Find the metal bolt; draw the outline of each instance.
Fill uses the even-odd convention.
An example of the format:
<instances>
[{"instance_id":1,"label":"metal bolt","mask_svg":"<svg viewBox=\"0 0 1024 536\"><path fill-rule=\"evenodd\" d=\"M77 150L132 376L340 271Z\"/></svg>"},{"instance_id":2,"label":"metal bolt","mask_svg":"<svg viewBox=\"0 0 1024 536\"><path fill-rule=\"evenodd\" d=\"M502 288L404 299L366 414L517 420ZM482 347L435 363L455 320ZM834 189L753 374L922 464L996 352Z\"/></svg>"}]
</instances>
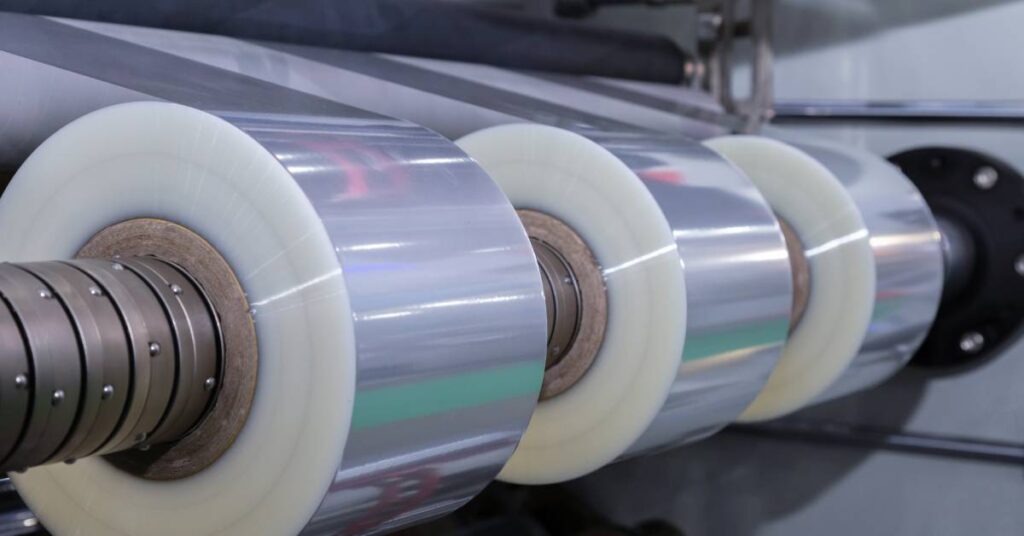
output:
<instances>
[{"instance_id":1,"label":"metal bolt","mask_svg":"<svg viewBox=\"0 0 1024 536\"><path fill-rule=\"evenodd\" d=\"M136 435L134 439L136 443L141 443L145 441L148 437L147 433L143 432Z\"/></svg>"},{"instance_id":2,"label":"metal bolt","mask_svg":"<svg viewBox=\"0 0 1024 536\"><path fill-rule=\"evenodd\" d=\"M985 343L984 335L976 331L972 331L963 335L959 344L960 348L963 352L973 354L979 352L983 347Z\"/></svg>"},{"instance_id":3,"label":"metal bolt","mask_svg":"<svg viewBox=\"0 0 1024 536\"><path fill-rule=\"evenodd\" d=\"M1017 274L1024 277L1024 253L1023 255L1018 256L1014 264L1014 268Z\"/></svg>"},{"instance_id":4,"label":"metal bolt","mask_svg":"<svg viewBox=\"0 0 1024 536\"><path fill-rule=\"evenodd\" d=\"M115 262L113 263L112 264L112 269L116 271L121 271L125 268L122 264Z\"/></svg>"},{"instance_id":5,"label":"metal bolt","mask_svg":"<svg viewBox=\"0 0 1024 536\"><path fill-rule=\"evenodd\" d=\"M60 404L65 398L65 394L63 390L58 389L53 392L51 397L51 401L52 405L56 406Z\"/></svg>"},{"instance_id":6,"label":"metal bolt","mask_svg":"<svg viewBox=\"0 0 1024 536\"><path fill-rule=\"evenodd\" d=\"M103 296L103 290L96 286L91 286L89 289L89 293L93 296L100 297L98 296Z\"/></svg>"},{"instance_id":7,"label":"metal bolt","mask_svg":"<svg viewBox=\"0 0 1024 536\"><path fill-rule=\"evenodd\" d=\"M179 295L183 292L181 287L179 285L175 284L171 284L170 287L171 290L174 295Z\"/></svg>"},{"instance_id":8,"label":"metal bolt","mask_svg":"<svg viewBox=\"0 0 1024 536\"><path fill-rule=\"evenodd\" d=\"M216 386L216 382L215 378L211 377L208 377L204 382L204 388L206 391L210 391Z\"/></svg>"},{"instance_id":9,"label":"metal bolt","mask_svg":"<svg viewBox=\"0 0 1024 536\"><path fill-rule=\"evenodd\" d=\"M28 384L28 379L26 374L18 374L15 378L14 383L15 381L15 387L19 389L23 389L27 388Z\"/></svg>"},{"instance_id":10,"label":"metal bolt","mask_svg":"<svg viewBox=\"0 0 1024 536\"><path fill-rule=\"evenodd\" d=\"M161 350L161 345L157 342L154 341L149 343L148 349L151 357L154 357L160 354Z\"/></svg>"},{"instance_id":11,"label":"metal bolt","mask_svg":"<svg viewBox=\"0 0 1024 536\"><path fill-rule=\"evenodd\" d=\"M46 299L51 299L53 296L51 292L47 289L41 289L38 294L41 298Z\"/></svg>"},{"instance_id":12,"label":"metal bolt","mask_svg":"<svg viewBox=\"0 0 1024 536\"><path fill-rule=\"evenodd\" d=\"M106 384L102 389L101 395L101 399L106 400L113 396L114 392L114 387L110 384Z\"/></svg>"},{"instance_id":13,"label":"metal bolt","mask_svg":"<svg viewBox=\"0 0 1024 536\"><path fill-rule=\"evenodd\" d=\"M998 172L993 168L989 166L983 166L975 172L973 179L975 186L983 190L988 190L995 186L999 179Z\"/></svg>"}]
</instances>

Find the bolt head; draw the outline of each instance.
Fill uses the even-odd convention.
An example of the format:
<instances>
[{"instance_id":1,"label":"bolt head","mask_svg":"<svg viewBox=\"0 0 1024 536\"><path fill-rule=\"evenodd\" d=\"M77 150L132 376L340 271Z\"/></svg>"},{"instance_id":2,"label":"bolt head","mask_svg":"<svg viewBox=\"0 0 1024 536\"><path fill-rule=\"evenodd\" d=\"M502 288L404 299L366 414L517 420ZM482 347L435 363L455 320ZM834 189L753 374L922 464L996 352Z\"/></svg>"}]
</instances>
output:
<instances>
[{"instance_id":1,"label":"bolt head","mask_svg":"<svg viewBox=\"0 0 1024 536\"><path fill-rule=\"evenodd\" d=\"M1014 265L1014 268L1017 274L1024 277L1024 253L1016 258Z\"/></svg>"},{"instance_id":2,"label":"bolt head","mask_svg":"<svg viewBox=\"0 0 1024 536\"><path fill-rule=\"evenodd\" d=\"M976 171L973 178L973 181L976 187L983 190L988 190L995 186L999 178L998 172L993 168L989 166L983 166Z\"/></svg>"},{"instance_id":3,"label":"bolt head","mask_svg":"<svg viewBox=\"0 0 1024 536\"><path fill-rule=\"evenodd\" d=\"M111 398L115 392L112 384L108 384L103 386L101 394L101 399L105 400Z\"/></svg>"},{"instance_id":4,"label":"bolt head","mask_svg":"<svg viewBox=\"0 0 1024 536\"><path fill-rule=\"evenodd\" d=\"M961 351L971 354L978 353L984 347L985 339L983 335L976 331L970 331L972 332L965 333L960 340L959 345Z\"/></svg>"},{"instance_id":5,"label":"bolt head","mask_svg":"<svg viewBox=\"0 0 1024 536\"><path fill-rule=\"evenodd\" d=\"M124 266L119 263L116 262L112 263L112 269L116 271L122 271L124 270Z\"/></svg>"},{"instance_id":6,"label":"bolt head","mask_svg":"<svg viewBox=\"0 0 1024 536\"><path fill-rule=\"evenodd\" d=\"M153 341L149 343L148 348L150 357L154 357L160 354L161 350L161 345L157 342Z\"/></svg>"},{"instance_id":7,"label":"bolt head","mask_svg":"<svg viewBox=\"0 0 1024 536\"><path fill-rule=\"evenodd\" d=\"M204 382L204 389L207 391L211 391L216 385L216 379L212 377L208 377Z\"/></svg>"},{"instance_id":8,"label":"bolt head","mask_svg":"<svg viewBox=\"0 0 1024 536\"><path fill-rule=\"evenodd\" d=\"M51 292L47 289L41 289L38 293L39 297L43 298L44 299L51 299L53 296Z\"/></svg>"},{"instance_id":9,"label":"bolt head","mask_svg":"<svg viewBox=\"0 0 1024 536\"><path fill-rule=\"evenodd\" d=\"M96 297L103 296L103 290L96 286L91 286L89 289L90 296L91 295Z\"/></svg>"},{"instance_id":10,"label":"bolt head","mask_svg":"<svg viewBox=\"0 0 1024 536\"><path fill-rule=\"evenodd\" d=\"M179 285L175 284L171 284L170 287L171 290L174 295L180 295L183 291L181 287Z\"/></svg>"},{"instance_id":11,"label":"bolt head","mask_svg":"<svg viewBox=\"0 0 1024 536\"><path fill-rule=\"evenodd\" d=\"M63 390L58 389L53 392L51 398L51 404L56 406L63 402L65 398L65 394Z\"/></svg>"},{"instance_id":12,"label":"bolt head","mask_svg":"<svg viewBox=\"0 0 1024 536\"><path fill-rule=\"evenodd\" d=\"M26 374L19 374L14 378L15 387L19 389L24 389L28 387L28 378Z\"/></svg>"}]
</instances>

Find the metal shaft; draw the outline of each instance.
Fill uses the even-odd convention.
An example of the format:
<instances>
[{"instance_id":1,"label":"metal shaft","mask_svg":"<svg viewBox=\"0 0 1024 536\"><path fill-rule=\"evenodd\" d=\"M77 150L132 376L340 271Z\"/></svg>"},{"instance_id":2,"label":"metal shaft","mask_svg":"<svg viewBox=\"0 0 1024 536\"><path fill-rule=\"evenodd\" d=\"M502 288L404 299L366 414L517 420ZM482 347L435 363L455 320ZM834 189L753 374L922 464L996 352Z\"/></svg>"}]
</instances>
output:
<instances>
[{"instance_id":1,"label":"metal shaft","mask_svg":"<svg viewBox=\"0 0 1024 536\"><path fill-rule=\"evenodd\" d=\"M104 454L176 440L186 435L203 417L215 395L221 373L223 350L216 314L200 286L181 268L151 256L109 260L87 259L63 261L0 264L0 471L22 470L34 466Z\"/></svg>"}]
</instances>

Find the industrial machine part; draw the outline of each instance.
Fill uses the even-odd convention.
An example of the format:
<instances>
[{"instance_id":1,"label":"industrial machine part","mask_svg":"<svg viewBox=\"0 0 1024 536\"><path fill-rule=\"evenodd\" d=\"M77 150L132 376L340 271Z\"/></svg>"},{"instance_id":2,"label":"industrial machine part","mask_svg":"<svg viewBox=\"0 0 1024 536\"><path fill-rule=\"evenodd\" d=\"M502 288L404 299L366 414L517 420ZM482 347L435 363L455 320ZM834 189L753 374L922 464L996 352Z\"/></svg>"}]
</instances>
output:
<instances>
[{"instance_id":1,"label":"industrial machine part","mask_svg":"<svg viewBox=\"0 0 1024 536\"><path fill-rule=\"evenodd\" d=\"M179 440L195 428L211 405L222 378L222 343L212 304L191 277L174 265L151 257L127 257L109 261L36 262L0 265L0 291L3 297L2 320L5 370L0 379L0 397L4 407L0 445L0 469L5 472L55 462L75 463L75 459Z\"/></svg>"},{"instance_id":2,"label":"industrial machine part","mask_svg":"<svg viewBox=\"0 0 1024 536\"><path fill-rule=\"evenodd\" d=\"M509 456L536 403L543 373L546 324L541 284L531 246L512 207L483 171L447 140L416 126L364 114L332 118L245 112L212 114L176 104L147 102L116 106L85 116L54 135L26 161L0 200L0 255L9 260L72 259L81 251L116 254L118 239L106 239L104 230L141 214L179 225L204 238L227 262L248 299L259 345L259 371L251 408L240 433L215 461L186 479L181 474L137 475L139 464L88 457L71 464L43 465L12 476L20 494L48 528L56 532L138 533L375 532L446 513L471 497L493 478ZM199 275L196 268L180 271L128 249L115 266L111 261L74 261L102 284L129 273L144 277L152 303L136 305L140 312L176 314L175 300L197 299L184 274ZM50 307L55 320L29 319L25 329L53 331L46 343L70 342L62 359L69 363L80 355L68 317L57 305L68 295L55 288L41 298L39 281L1 288L19 309L28 297ZM203 317L196 303L171 318L179 341L157 339L162 357L186 350L180 324L188 319L197 334ZM181 364L175 373L204 381L175 383L177 389L198 387L197 404L210 396L205 378L215 377L216 365L195 360L195 370ZM48 395L45 410L72 408L78 397L73 386L40 384ZM189 413L157 440L173 439L187 431L197 416L190 401ZM27 271L69 265L31 262L3 269L32 279ZM123 305L128 294L110 285L98 289ZM117 434L123 444L138 445L135 435ZM56 389L65 389L60 405L52 406ZM29 373L33 383L57 376ZM74 319L89 319L75 304ZM129 295L141 303L145 287ZM152 381L149 399L163 384ZM52 449L33 449L49 459Z\"/></svg>"},{"instance_id":3,"label":"industrial machine part","mask_svg":"<svg viewBox=\"0 0 1024 536\"><path fill-rule=\"evenodd\" d=\"M807 344L803 328L834 338L816 362L781 358L800 377L785 390L796 394L777 414L878 381L903 365L928 315L900 323L935 303L938 236L924 207L892 169L849 172L840 153L806 147L819 162L775 142L747 140L758 151L725 153L732 163L681 137L652 134L652 129L707 137L729 121L696 127L672 114L691 105L643 84L511 72L448 62L379 56L100 24L0 15L0 57L22 73L44 73L98 87L102 103L162 99L208 111L151 102L110 109L72 124L40 149L40 155L78 154L68 164L33 156L0 206L0 223L14 234L0 241L0 255L15 261L71 260L76 254L168 265L206 289L203 273L178 246L160 250L82 247L92 233L160 225L201 236L227 267L210 272L236 275L251 304L259 346L260 382L252 400L223 405L225 382L214 382L217 399L196 427L115 455L34 469L15 477L32 505L57 532L80 525L130 531L164 519L161 530L263 530L374 533L425 520L460 506L498 472L509 481L548 482L579 476L614 459L704 438L737 417L767 382L789 329L788 351ZM186 445L207 445L201 430L223 406L253 410L218 452L192 457ZM101 125L115 136L100 146L117 161L80 182L61 179L103 155L82 153ZM452 138L482 127L527 121L538 124L496 127L459 141L487 173L446 140L417 126L353 109L354 103L422 124ZM950 289L969 276L972 254L949 254L946 271ZM861 190L864 175L893 188L894 205L881 204ZM969 252L972 243L943 219L939 224L949 250ZM117 146L157 148L161 164L134 160ZM45 128L8 129L15 152ZM920 285L896 283L897 263L913 263ZM44 209L62 216L36 229L23 211ZM890 288L905 292L894 317L882 317ZM536 444L541 430L561 438L586 430L557 448ZM103 497L97 511L66 509L84 495ZM249 475L240 468L258 455L274 474ZM779 202L784 177L790 196L809 191L826 196ZM98 107L96 99L70 103L68 117ZM819 236L807 220L842 222ZM102 195L113 190L130 199L122 208ZM892 209L908 227L880 223ZM274 411L289 414L289 424L268 424ZM225 311L211 299L207 314L219 320ZM168 473L182 458L191 460L186 472ZM475 82L474 73L497 73L495 81ZM220 494L230 476L245 485ZM918 233L917 241L890 240L904 232ZM198 506L182 497L219 498ZM268 512L287 493L289 507ZM138 243L158 231L134 232ZM127 514L109 505L132 503ZM863 263L873 258L877 277ZM277 477L286 489L269 489Z\"/></svg>"},{"instance_id":4,"label":"industrial machine part","mask_svg":"<svg viewBox=\"0 0 1024 536\"><path fill-rule=\"evenodd\" d=\"M740 417L740 421L759 421L778 417L802 408L826 390L849 366L864 339L874 306L875 266L864 221L850 195L830 171L804 152L776 140L746 136L734 136L710 139L704 143L725 157L748 175L779 217L789 225L799 239L809 269L809 289L805 311L787 339L781 357L766 386Z\"/></svg>"},{"instance_id":5,"label":"industrial machine part","mask_svg":"<svg viewBox=\"0 0 1024 536\"><path fill-rule=\"evenodd\" d=\"M914 182L933 212L941 232L945 287L938 313L924 342L913 361L920 365L945 367L975 363L994 354L1018 336L1024 315L1020 297L1024 291L1024 243L1018 230L1024 217L1024 208L1021 204L1024 179L1009 165L980 152L942 147L926 147L907 151L892 156L891 160Z\"/></svg>"}]
</instances>

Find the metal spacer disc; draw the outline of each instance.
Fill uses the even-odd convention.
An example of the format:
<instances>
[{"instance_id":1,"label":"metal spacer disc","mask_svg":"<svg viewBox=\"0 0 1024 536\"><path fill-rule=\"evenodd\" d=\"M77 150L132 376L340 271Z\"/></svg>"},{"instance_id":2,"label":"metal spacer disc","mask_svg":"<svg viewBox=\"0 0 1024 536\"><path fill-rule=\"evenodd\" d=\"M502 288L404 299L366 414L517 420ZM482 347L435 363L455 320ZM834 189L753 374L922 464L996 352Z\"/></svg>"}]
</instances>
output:
<instances>
[{"instance_id":1,"label":"metal spacer disc","mask_svg":"<svg viewBox=\"0 0 1024 536\"><path fill-rule=\"evenodd\" d=\"M217 373L212 405L204 418L187 436L175 442L153 446L146 450L131 450L107 456L107 460L123 470L148 479L163 480L182 478L198 473L213 463L228 450L244 426L255 394L258 363L258 349L255 327L244 291L231 267L212 245L188 228L165 220L141 218L126 221L110 226L93 236L78 253L79 257L124 257L153 256L177 266L190 276L213 310L221 331L222 370ZM205 387L205 378L196 378L201 389ZM170 346L165 346L161 354L170 354Z\"/></svg>"}]
</instances>

